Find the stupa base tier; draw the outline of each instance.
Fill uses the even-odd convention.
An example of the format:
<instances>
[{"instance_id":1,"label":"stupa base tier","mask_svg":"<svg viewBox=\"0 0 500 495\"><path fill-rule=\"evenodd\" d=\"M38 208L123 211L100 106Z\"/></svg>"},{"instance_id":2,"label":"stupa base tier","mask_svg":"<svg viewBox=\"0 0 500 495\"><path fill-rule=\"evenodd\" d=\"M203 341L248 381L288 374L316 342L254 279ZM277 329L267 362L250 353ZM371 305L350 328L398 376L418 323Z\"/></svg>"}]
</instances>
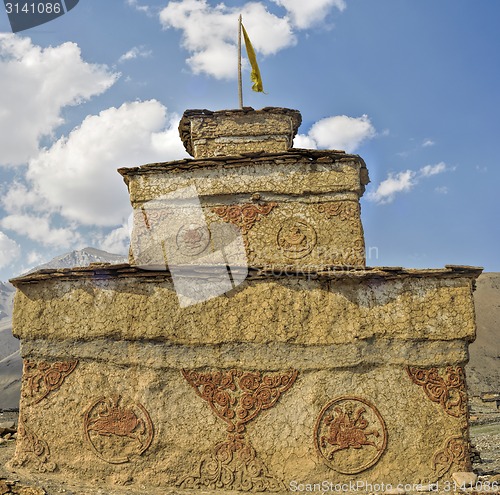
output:
<instances>
[{"instance_id":1,"label":"stupa base tier","mask_svg":"<svg viewBox=\"0 0 500 495\"><path fill-rule=\"evenodd\" d=\"M20 472L39 473L61 480L88 480L111 487L125 484L132 489L162 489L166 493L235 493L250 492L289 493L307 485L365 483L403 484L452 482L453 473L470 471L466 385L463 367L467 359L467 346L475 331L471 287L480 270L469 268L411 271L383 269L322 273L311 279L254 273L228 297L219 297L181 309L168 272L145 272L127 266L47 271L15 279L17 289L14 326L22 341L24 366L18 446L11 467Z\"/></svg>"}]
</instances>

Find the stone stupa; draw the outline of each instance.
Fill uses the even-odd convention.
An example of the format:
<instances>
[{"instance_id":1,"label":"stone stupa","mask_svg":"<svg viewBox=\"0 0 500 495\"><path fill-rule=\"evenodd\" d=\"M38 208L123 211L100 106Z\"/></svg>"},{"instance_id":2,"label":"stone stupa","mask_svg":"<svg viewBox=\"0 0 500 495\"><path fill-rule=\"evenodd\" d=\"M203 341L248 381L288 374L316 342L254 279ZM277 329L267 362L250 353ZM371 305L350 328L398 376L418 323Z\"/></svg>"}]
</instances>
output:
<instances>
[{"instance_id":1,"label":"stone stupa","mask_svg":"<svg viewBox=\"0 0 500 495\"><path fill-rule=\"evenodd\" d=\"M307 485L331 483L353 488L358 483L390 485L393 494L412 490L404 485L452 482L453 473L470 471L467 396L464 367L476 331L472 293L480 268L451 265L441 269L366 268L365 248L359 201L369 180L365 164L359 156L337 151L292 149L292 141L302 120L299 111L275 108L224 111L188 110L179 124L181 139L193 158L120 169L129 190L134 216L129 264L38 271L12 280L17 289L13 319L14 333L21 339L24 364L18 446L10 468L25 476L46 476L82 486L101 484L147 493L147 489L177 494L305 491Z\"/></svg>"}]
</instances>

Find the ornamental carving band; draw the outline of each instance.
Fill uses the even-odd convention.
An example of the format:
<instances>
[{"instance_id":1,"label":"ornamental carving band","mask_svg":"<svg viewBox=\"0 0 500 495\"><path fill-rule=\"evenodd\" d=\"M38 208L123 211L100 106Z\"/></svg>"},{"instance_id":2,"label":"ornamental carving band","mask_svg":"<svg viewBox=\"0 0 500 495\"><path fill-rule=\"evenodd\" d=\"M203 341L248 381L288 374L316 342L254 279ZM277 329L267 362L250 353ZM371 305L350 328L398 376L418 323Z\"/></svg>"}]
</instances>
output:
<instances>
[{"instance_id":1,"label":"ornamental carving band","mask_svg":"<svg viewBox=\"0 0 500 495\"><path fill-rule=\"evenodd\" d=\"M421 368L409 366L406 369L409 376L415 384L421 386L430 400L441 405L447 414L457 418L467 414L467 396L465 382L465 374L462 366L449 366L444 370L436 368Z\"/></svg>"},{"instance_id":2,"label":"ornamental carving band","mask_svg":"<svg viewBox=\"0 0 500 495\"><path fill-rule=\"evenodd\" d=\"M214 413L228 424L228 432L243 433L245 429L244 425L253 419L262 411L274 406L282 394L292 386L298 374L298 370L293 370L283 373L270 374L263 375L259 372L242 371L233 369L228 371L201 372L190 370L182 370L183 376L194 389L199 396L208 402Z\"/></svg>"},{"instance_id":3,"label":"ornamental carving band","mask_svg":"<svg viewBox=\"0 0 500 495\"><path fill-rule=\"evenodd\" d=\"M210 452L203 456L195 473L180 480L178 484L181 488L222 489L262 492L286 491L284 483L271 475L262 461L258 458L255 450L245 437L246 424L258 416L261 411L272 408L283 393L294 384L299 371L293 370L281 373L263 373L232 369L202 372L191 370L182 370L182 374L198 395L208 403L214 414L227 423L227 441L217 444Z\"/></svg>"},{"instance_id":4,"label":"ornamental carving band","mask_svg":"<svg viewBox=\"0 0 500 495\"><path fill-rule=\"evenodd\" d=\"M353 218L359 218L360 212L359 204L354 201L335 201L337 202L325 203L318 203L317 208L318 212L323 213L329 218L335 217L336 216L340 218L341 220L346 221Z\"/></svg>"},{"instance_id":5,"label":"ornamental carving band","mask_svg":"<svg viewBox=\"0 0 500 495\"><path fill-rule=\"evenodd\" d=\"M221 218L224 222L233 224L240 228L242 234L247 234L257 221L260 220L261 216L267 216L278 204L275 202L257 204L249 203L238 205L232 205L216 207L212 207L211 210Z\"/></svg>"},{"instance_id":6,"label":"ornamental carving band","mask_svg":"<svg viewBox=\"0 0 500 495\"><path fill-rule=\"evenodd\" d=\"M25 360L24 362L22 394L24 398L36 405L51 393L59 389L68 375L72 373L78 364L78 360L61 361L52 363L41 361L38 362L30 360Z\"/></svg>"},{"instance_id":7,"label":"ornamental carving band","mask_svg":"<svg viewBox=\"0 0 500 495\"><path fill-rule=\"evenodd\" d=\"M30 465L40 472L54 472L58 466L50 460L50 450L46 441L40 438L32 431L26 427L24 419L21 416L19 420L18 433L19 438L15 457L12 463L13 467L21 467L26 465Z\"/></svg>"},{"instance_id":8,"label":"ornamental carving band","mask_svg":"<svg viewBox=\"0 0 500 495\"><path fill-rule=\"evenodd\" d=\"M203 456L194 475L183 478L177 485L182 489L204 489L217 490L221 489L258 492L286 492L285 484L270 474L268 469L258 457L254 448L240 435L229 435L228 440L217 444L210 452Z\"/></svg>"},{"instance_id":9,"label":"ornamental carving band","mask_svg":"<svg viewBox=\"0 0 500 495\"><path fill-rule=\"evenodd\" d=\"M143 225L149 230L154 226L162 225L169 221L169 217L173 216L175 211L171 208L167 208L153 209L149 207L147 211L143 206L139 209L134 210L134 224L142 230Z\"/></svg>"},{"instance_id":10,"label":"ornamental carving band","mask_svg":"<svg viewBox=\"0 0 500 495\"><path fill-rule=\"evenodd\" d=\"M455 470L468 472L472 469L469 452L468 443L462 436L453 436L446 441L444 447L435 453L432 460L432 467L438 479L448 472L453 465L455 466Z\"/></svg>"}]
</instances>

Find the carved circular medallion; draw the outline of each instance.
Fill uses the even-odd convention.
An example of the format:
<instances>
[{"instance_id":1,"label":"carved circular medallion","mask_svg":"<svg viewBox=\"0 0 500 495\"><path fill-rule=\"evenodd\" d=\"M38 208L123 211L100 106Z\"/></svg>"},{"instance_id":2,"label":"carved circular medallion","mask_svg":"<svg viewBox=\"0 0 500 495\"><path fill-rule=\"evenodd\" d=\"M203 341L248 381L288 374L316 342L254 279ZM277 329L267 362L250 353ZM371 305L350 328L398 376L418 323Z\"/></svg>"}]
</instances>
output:
<instances>
[{"instance_id":1,"label":"carved circular medallion","mask_svg":"<svg viewBox=\"0 0 500 495\"><path fill-rule=\"evenodd\" d=\"M384 420L374 405L364 399L351 396L342 396L332 400L324 406L317 420L314 432L314 440L317 451L330 467L341 474L354 474L359 473L371 467L379 460L387 445L387 432Z\"/></svg>"},{"instance_id":2,"label":"carved circular medallion","mask_svg":"<svg viewBox=\"0 0 500 495\"><path fill-rule=\"evenodd\" d=\"M305 221L301 219L289 219L284 222L278 232L277 237L277 244L283 253L284 256L290 259L297 259L302 258L310 254L312 250L315 246L317 241L317 234L313 227Z\"/></svg>"},{"instance_id":3,"label":"carved circular medallion","mask_svg":"<svg viewBox=\"0 0 500 495\"><path fill-rule=\"evenodd\" d=\"M84 419L84 436L97 456L108 463L117 464L128 462L134 457L143 454L151 444L154 432L152 421L148 413L140 403L130 403L124 404L120 396L108 398L102 397L93 402L86 412Z\"/></svg>"},{"instance_id":4,"label":"carved circular medallion","mask_svg":"<svg viewBox=\"0 0 500 495\"><path fill-rule=\"evenodd\" d=\"M186 224L180 227L176 237L176 243L179 250L182 254L189 256L195 256L203 252L207 247L210 241L210 233L207 227L203 225L195 223L189 223L191 224Z\"/></svg>"}]
</instances>

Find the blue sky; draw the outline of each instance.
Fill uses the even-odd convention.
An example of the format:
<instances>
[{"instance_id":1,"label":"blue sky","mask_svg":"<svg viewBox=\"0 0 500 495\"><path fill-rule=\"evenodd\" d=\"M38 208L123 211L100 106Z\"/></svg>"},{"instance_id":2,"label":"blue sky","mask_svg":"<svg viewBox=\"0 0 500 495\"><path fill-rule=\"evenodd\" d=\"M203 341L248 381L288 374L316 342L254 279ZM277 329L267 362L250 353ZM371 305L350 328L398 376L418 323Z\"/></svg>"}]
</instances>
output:
<instances>
[{"instance_id":1,"label":"blue sky","mask_svg":"<svg viewBox=\"0 0 500 495\"><path fill-rule=\"evenodd\" d=\"M116 168L185 157L176 129L181 114L187 108L236 109L236 16L243 11L244 23L256 49L267 95L251 94L248 68L244 74L245 106L280 106L299 109L304 119L296 143L300 147L339 148L362 155L372 178L361 204L370 266L442 267L446 264L483 265L487 271L500 271L497 185L500 181L500 169L497 165L499 140L500 76L498 25L500 3L496 0L376 0L285 0L218 3L200 0L82 0L73 10L51 22L12 36L6 13L0 9L0 271L2 281L68 250L90 246L126 253L127 240L128 194Z\"/></svg>"}]
</instances>

